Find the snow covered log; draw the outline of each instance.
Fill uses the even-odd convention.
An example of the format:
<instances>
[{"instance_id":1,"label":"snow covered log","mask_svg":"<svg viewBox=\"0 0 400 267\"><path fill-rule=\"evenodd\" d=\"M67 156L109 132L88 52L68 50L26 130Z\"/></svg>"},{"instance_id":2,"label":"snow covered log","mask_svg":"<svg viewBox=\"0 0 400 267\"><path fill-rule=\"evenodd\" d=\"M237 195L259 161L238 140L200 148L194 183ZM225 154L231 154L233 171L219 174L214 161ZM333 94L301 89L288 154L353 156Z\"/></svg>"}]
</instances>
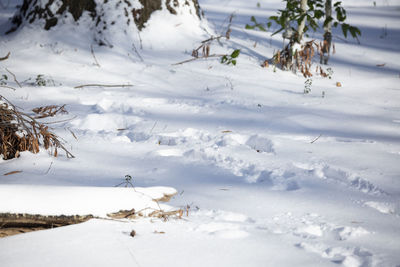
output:
<instances>
[{"instance_id":1,"label":"snow covered log","mask_svg":"<svg viewBox=\"0 0 400 267\"><path fill-rule=\"evenodd\" d=\"M157 14L163 13L162 17L165 22L175 22L174 17L184 17L181 24L187 24L196 23L198 28L202 17L202 13L197 0L120 0L116 1L98 0L24 0L19 10L12 19L12 27L5 33L9 34L27 25L34 25L47 31L62 25L80 25L91 30L94 34L95 41L100 45L106 45L111 47L116 44L122 38L115 38L119 33L123 33L127 35L135 35L147 28L152 24L151 18ZM156 22L155 25L161 25ZM178 27L179 23L174 25Z\"/></svg>"},{"instance_id":2,"label":"snow covered log","mask_svg":"<svg viewBox=\"0 0 400 267\"><path fill-rule=\"evenodd\" d=\"M55 216L47 216L36 214L37 215L25 214L0 213L0 238L12 235L34 231L39 230L55 228L57 227L75 224L84 222L94 218L92 215L86 215L82 216L78 215L67 216L63 215Z\"/></svg>"}]
</instances>

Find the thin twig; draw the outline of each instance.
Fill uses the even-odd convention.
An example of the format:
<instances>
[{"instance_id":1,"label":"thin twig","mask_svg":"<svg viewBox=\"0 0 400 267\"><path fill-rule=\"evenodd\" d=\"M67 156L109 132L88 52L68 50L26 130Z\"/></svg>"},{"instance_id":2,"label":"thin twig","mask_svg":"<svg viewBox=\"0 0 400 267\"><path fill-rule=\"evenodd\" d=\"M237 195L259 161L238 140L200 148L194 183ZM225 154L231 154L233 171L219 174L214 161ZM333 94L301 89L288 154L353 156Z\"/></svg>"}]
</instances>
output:
<instances>
[{"instance_id":1,"label":"thin twig","mask_svg":"<svg viewBox=\"0 0 400 267\"><path fill-rule=\"evenodd\" d=\"M45 173L45 175L48 174L52 166L53 162L53 160L50 164L50 165Z\"/></svg>"},{"instance_id":2,"label":"thin twig","mask_svg":"<svg viewBox=\"0 0 400 267\"><path fill-rule=\"evenodd\" d=\"M77 136L75 134L70 128L67 128L68 130L75 139L76 140L78 140Z\"/></svg>"},{"instance_id":3,"label":"thin twig","mask_svg":"<svg viewBox=\"0 0 400 267\"><path fill-rule=\"evenodd\" d=\"M76 86L73 88L76 89L87 87L123 87L121 88L127 87L131 87L135 86L130 84L124 85L113 85L97 84L86 84L82 85Z\"/></svg>"},{"instance_id":4,"label":"thin twig","mask_svg":"<svg viewBox=\"0 0 400 267\"><path fill-rule=\"evenodd\" d=\"M213 54L213 55L197 57L193 58L180 62L172 64L173 66L175 65L179 65L190 62L201 59L213 58L218 57L222 57L227 55L221 54Z\"/></svg>"},{"instance_id":5,"label":"thin twig","mask_svg":"<svg viewBox=\"0 0 400 267\"><path fill-rule=\"evenodd\" d=\"M21 84L19 83L17 79L15 74L9 70L10 69L5 68L6 71L10 73L13 77L14 80L19 87L22 88Z\"/></svg>"},{"instance_id":6,"label":"thin twig","mask_svg":"<svg viewBox=\"0 0 400 267\"><path fill-rule=\"evenodd\" d=\"M0 61L7 60L9 57L10 56L10 52L8 52L8 54L4 57L0 57Z\"/></svg>"},{"instance_id":7,"label":"thin twig","mask_svg":"<svg viewBox=\"0 0 400 267\"><path fill-rule=\"evenodd\" d=\"M319 136L309 143L311 143L312 144L318 140L322 135L321 133Z\"/></svg>"},{"instance_id":8,"label":"thin twig","mask_svg":"<svg viewBox=\"0 0 400 267\"><path fill-rule=\"evenodd\" d=\"M2 87L14 90L15 92L16 90L16 89L12 87L4 85L0 85L0 87Z\"/></svg>"},{"instance_id":9,"label":"thin twig","mask_svg":"<svg viewBox=\"0 0 400 267\"><path fill-rule=\"evenodd\" d=\"M138 56L141 61L144 62L144 60L141 55L138 51L134 43L133 44L133 49L134 51Z\"/></svg>"},{"instance_id":10,"label":"thin twig","mask_svg":"<svg viewBox=\"0 0 400 267\"><path fill-rule=\"evenodd\" d=\"M96 66L101 67L97 60L93 49L93 45L90 45L91 53L94 59L95 63Z\"/></svg>"},{"instance_id":11,"label":"thin twig","mask_svg":"<svg viewBox=\"0 0 400 267\"><path fill-rule=\"evenodd\" d=\"M78 116L74 116L74 117L68 119L56 121L50 122L44 122L41 124L48 125L61 123L68 122L76 118Z\"/></svg>"},{"instance_id":12,"label":"thin twig","mask_svg":"<svg viewBox=\"0 0 400 267\"><path fill-rule=\"evenodd\" d=\"M213 41L214 40L218 40L224 37L226 37L221 35L219 36L213 36L208 39L201 41L202 44Z\"/></svg>"},{"instance_id":13,"label":"thin twig","mask_svg":"<svg viewBox=\"0 0 400 267\"><path fill-rule=\"evenodd\" d=\"M156 121L150 131L150 135L151 134L157 124L157 121Z\"/></svg>"}]
</instances>

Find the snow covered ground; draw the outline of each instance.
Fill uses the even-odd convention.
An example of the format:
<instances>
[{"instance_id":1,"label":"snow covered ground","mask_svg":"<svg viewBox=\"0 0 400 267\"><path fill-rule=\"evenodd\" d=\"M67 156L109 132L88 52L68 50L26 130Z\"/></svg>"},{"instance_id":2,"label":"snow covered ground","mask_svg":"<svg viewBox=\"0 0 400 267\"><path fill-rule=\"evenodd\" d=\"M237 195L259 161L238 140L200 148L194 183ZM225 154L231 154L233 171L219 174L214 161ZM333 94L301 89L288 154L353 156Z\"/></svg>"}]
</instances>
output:
<instances>
[{"instance_id":1,"label":"snow covered ground","mask_svg":"<svg viewBox=\"0 0 400 267\"><path fill-rule=\"evenodd\" d=\"M283 5L280 1L261 2L259 9L256 1L227 0L223 1L201 0L200 4L204 10L210 29L216 33L224 31L229 17L234 12L231 41L210 47L213 53L226 53L241 48L237 66L221 65L216 58L179 65L171 64L190 58L190 53L207 34L194 34L174 45L157 43L157 33L143 33L143 49L138 49L143 61L133 51L129 54L122 48L93 47L100 67L96 66L88 44L82 39L83 30L73 33L53 30L49 33L28 27L15 34L0 37L0 57L11 51L10 59L0 62L0 74L7 74L5 68L14 72L20 81L32 78L15 91L0 87L1 94L26 111L35 107L52 104L67 104L68 115L58 116L57 120L72 119L54 129L77 158L53 157L44 150L35 155L25 151L18 159L0 161L0 212L39 212L51 214L86 214L89 208L101 216L115 208L138 207L147 201L154 206L150 196L135 202L138 197L133 189L114 188L130 173L137 188L163 186L163 189L141 189L158 193L175 189L179 192L165 208L189 208L189 215L180 220L145 219L121 222L95 219L81 224L19 235L0 239L0 266L302 266L400 266L400 1L394 0L368 1L346 0L349 22L362 29L361 44L351 39L341 40L339 30L335 35L336 54L331 57L332 79L314 77L311 93L303 94L305 79L290 72L261 68L260 64L282 46L281 36L243 29L253 15L261 22ZM14 4L0 11L0 31L6 30L7 18L14 13ZM74 86L91 83L134 85L128 88L86 87L77 90ZM40 74L50 81L43 87L29 85ZM66 202L73 194L81 201ZM22 172L6 176L2 174L17 170ZM137 235L133 238L128 234L134 229ZM11 79L8 85L18 87Z\"/></svg>"}]
</instances>

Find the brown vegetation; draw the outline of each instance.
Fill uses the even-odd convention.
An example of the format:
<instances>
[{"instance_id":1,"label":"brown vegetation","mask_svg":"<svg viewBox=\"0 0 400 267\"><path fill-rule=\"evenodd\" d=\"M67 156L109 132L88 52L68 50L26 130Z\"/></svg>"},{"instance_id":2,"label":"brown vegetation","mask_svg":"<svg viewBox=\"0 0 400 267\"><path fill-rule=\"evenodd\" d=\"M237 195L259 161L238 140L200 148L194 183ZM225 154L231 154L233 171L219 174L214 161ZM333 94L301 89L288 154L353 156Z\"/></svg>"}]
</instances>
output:
<instances>
[{"instance_id":1,"label":"brown vegetation","mask_svg":"<svg viewBox=\"0 0 400 267\"><path fill-rule=\"evenodd\" d=\"M57 157L58 153L58 149L64 150L68 158L73 158L74 157L62 144L57 135L51 132L48 126L44 123L39 121L41 119L51 117L61 113L68 113L65 109L65 105L61 106L55 106L55 105L40 107L33 110L33 114L28 114L21 111L7 99L0 95L0 155L6 160L19 157L20 152L27 151L34 153L38 153L41 145L46 149L51 149L51 154Z\"/></svg>"}]
</instances>

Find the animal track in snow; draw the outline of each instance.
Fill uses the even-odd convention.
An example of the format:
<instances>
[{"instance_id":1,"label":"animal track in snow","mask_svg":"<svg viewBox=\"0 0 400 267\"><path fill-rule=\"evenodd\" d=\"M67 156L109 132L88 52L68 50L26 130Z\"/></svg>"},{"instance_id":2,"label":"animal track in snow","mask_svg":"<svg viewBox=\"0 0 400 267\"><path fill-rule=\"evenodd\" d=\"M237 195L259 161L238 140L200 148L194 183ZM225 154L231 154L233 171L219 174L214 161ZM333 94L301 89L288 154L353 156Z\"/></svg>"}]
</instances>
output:
<instances>
[{"instance_id":1,"label":"animal track in snow","mask_svg":"<svg viewBox=\"0 0 400 267\"><path fill-rule=\"evenodd\" d=\"M335 169L331 167L327 166L324 166L322 170L323 176L320 178L325 178L330 180L344 184L356 189L365 193L372 194L384 194L385 192L370 182L360 177L351 175L344 171L339 169Z\"/></svg>"},{"instance_id":2,"label":"animal track in snow","mask_svg":"<svg viewBox=\"0 0 400 267\"><path fill-rule=\"evenodd\" d=\"M375 266L377 262L372 253L365 249L358 247L346 247L334 246L330 247L326 245L321 243L312 242L301 242L295 245L295 246L305 250L309 252L315 253L319 255L323 258L328 259L334 263L341 264L347 267L360 267Z\"/></svg>"},{"instance_id":3,"label":"animal track in snow","mask_svg":"<svg viewBox=\"0 0 400 267\"><path fill-rule=\"evenodd\" d=\"M372 208L375 209L380 212L386 214L395 214L395 205L390 203L385 202L367 201L369 202L365 202L364 205Z\"/></svg>"},{"instance_id":4,"label":"animal track in snow","mask_svg":"<svg viewBox=\"0 0 400 267\"><path fill-rule=\"evenodd\" d=\"M334 234L334 238L337 240L341 241L348 240L346 239L362 236L370 233L362 227L357 227L341 226L343 227L338 227L333 229L332 232Z\"/></svg>"},{"instance_id":5,"label":"animal track in snow","mask_svg":"<svg viewBox=\"0 0 400 267\"><path fill-rule=\"evenodd\" d=\"M317 214L307 214L300 217L296 217L289 213L273 216L273 227L270 227L273 232L279 234L286 233L286 234L290 233L301 238L314 240L322 237L339 241L343 241L365 235L370 233L367 230L361 227L344 226L331 223L325 221L322 217Z\"/></svg>"},{"instance_id":6,"label":"animal track in snow","mask_svg":"<svg viewBox=\"0 0 400 267\"><path fill-rule=\"evenodd\" d=\"M241 229L242 228L238 225L230 223L224 223L210 222L212 223L203 224L195 228L195 231L198 231L207 233L211 235L215 235L217 237L229 239L244 238L250 235L249 234L249 233Z\"/></svg>"},{"instance_id":7,"label":"animal track in snow","mask_svg":"<svg viewBox=\"0 0 400 267\"><path fill-rule=\"evenodd\" d=\"M273 148L273 143L268 139L257 135L253 135L247 140L246 145L258 152L273 153L275 152Z\"/></svg>"},{"instance_id":8,"label":"animal track in snow","mask_svg":"<svg viewBox=\"0 0 400 267\"><path fill-rule=\"evenodd\" d=\"M380 195L382 194L387 195L387 193L372 183L358 176L349 173L343 170L335 168L325 164L314 164L294 163L295 167L305 170L319 178L324 179L328 181L344 185L351 188L355 189L367 194Z\"/></svg>"},{"instance_id":9,"label":"animal track in snow","mask_svg":"<svg viewBox=\"0 0 400 267\"><path fill-rule=\"evenodd\" d=\"M192 214L193 217L200 217L203 219L201 221L207 220L207 223L203 223L197 226L191 230L204 233L213 236L220 238L229 239L237 239L249 237L249 233L245 230L255 222L252 219L243 214L231 212L223 211L207 210L205 211L199 211Z\"/></svg>"}]
</instances>

